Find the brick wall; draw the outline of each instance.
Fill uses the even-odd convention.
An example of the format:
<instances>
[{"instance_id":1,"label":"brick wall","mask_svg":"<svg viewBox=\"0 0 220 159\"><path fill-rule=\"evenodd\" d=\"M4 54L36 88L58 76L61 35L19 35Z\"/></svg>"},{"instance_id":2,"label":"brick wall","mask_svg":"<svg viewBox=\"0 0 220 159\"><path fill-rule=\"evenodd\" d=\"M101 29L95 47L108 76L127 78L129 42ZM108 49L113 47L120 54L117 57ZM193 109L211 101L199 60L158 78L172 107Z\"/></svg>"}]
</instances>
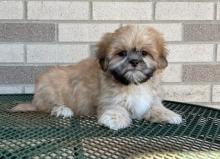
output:
<instances>
[{"instance_id":1,"label":"brick wall","mask_svg":"<svg viewBox=\"0 0 220 159\"><path fill-rule=\"evenodd\" d=\"M0 3L0 93L29 93L33 92L33 82L36 74L50 65L64 64L76 62L86 57L93 55L94 45L103 33L114 30L121 25L133 23L132 24L150 25L153 26L163 33L168 45L169 53L169 66L166 70L163 78L163 82L166 99L177 100L187 102L203 104L208 106L217 107L220 105L220 62L220 3L216 0L121 0L112 1L110 0L83 0L79 1L69 0L2 0Z\"/></svg>"}]
</instances>

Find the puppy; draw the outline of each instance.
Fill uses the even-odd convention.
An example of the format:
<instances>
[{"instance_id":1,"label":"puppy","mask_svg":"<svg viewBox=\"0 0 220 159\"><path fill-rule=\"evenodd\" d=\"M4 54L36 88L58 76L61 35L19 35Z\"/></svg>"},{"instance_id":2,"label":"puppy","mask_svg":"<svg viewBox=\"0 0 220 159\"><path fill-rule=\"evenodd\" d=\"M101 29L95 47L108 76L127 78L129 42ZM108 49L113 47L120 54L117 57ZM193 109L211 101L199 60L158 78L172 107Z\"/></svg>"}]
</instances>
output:
<instances>
[{"instance_id":1,"label":"puppy","mask_svg":"<svg viewBox=\"0 0 220 159\"><path fill-rule=\"evenodd\" d=\"M129 25L120 28L112 33L106 33L97 45L96 58L88 58L74 65L56 67L50 69L39 75L36 81L34 98L31 104L20 104L11 109L12 112L23 111L37 111L46 112L58 117L86 116L97 115L99 123L112 129L116 130L128 127L132 121L131 119L145 119L154 122L165 122L173 124L180 124L182 120L181 116L163 106L160 96L161 91L159 87L161 73L167 65L166 55L167 57L163 36L154 29L150 27L141 27Z\"/></svg>"}]
</instances>

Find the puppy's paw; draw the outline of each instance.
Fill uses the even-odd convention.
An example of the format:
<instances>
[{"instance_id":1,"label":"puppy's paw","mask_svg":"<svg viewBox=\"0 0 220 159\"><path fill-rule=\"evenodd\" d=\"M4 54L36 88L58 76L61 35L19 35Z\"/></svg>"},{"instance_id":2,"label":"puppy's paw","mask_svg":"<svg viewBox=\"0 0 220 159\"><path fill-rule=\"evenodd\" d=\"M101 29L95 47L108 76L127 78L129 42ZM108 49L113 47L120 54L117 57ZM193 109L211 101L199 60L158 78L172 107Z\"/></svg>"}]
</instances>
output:
<instances>
[{"instance_id":1,"label":"puppy's paw","mask_svg":"<svg viewBox=\"0 0 220 159\"><path fill-rule=\"evenodd\" d=\"M169 116L168 116L166 121L171 124L178 124L182 123L183 119L182 119L181 115L174 113L173 115Z\"/></svg>"},{"instance_id":2,"label":"puppy's paw","mask_svg":"<svg viewBox=\"0 0 220 159\"><path fill-rule=\"evenodd\" d=\"M69 118L73 116L73 113L71 109L63 105L61 106L57 106L52 109L51 114L52 115L58 117Z\"/></svg>"},{"instance_id":3,"label":"puppy's paw","mask_svg":"<svg viewBox=\"0 0 220 159\"><path fill-rule=\"evenodd\" d=\"M110 129L117 130L128 127L130 125L131 121L131 120L128 114L121 113L116 111L107 111L103 113L98 120L99 123L106 126L110 128Z\"/></svg>"},{"instance_id":4,"label":"puppy's paw","mask_svg":"<svg viewBox=\"0 0 220 159\"><path fill-rule=\"evenodd\" d=\"M181 115L178 114L162 106L158 107L155 107L151 108L151 110L147 113L145 115L145 119L150 121L152 122L161 123L159 122L164 122L172 124L179 124L183 122L183 120L181 116Z\"/></svg>"}]
</instances>

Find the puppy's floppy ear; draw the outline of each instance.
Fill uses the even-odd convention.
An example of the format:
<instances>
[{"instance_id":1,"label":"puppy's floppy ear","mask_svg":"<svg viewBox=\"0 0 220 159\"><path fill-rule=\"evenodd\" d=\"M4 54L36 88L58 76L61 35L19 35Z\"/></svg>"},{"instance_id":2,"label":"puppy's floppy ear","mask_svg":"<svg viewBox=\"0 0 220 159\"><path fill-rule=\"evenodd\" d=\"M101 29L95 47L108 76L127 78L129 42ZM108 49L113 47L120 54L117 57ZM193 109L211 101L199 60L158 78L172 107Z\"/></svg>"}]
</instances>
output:
<instances>
[{"instance_id":1,"label":"puppy's floppy ear","mask_svg":"<svg viewBox=\"0 0 220 159\"><path fill-rule=\"evenodd\" d=\"M106 58L100 58L99 61L99 63L103 71L107 71L109 62L110 61Z\"/></svg>"},{"instance_id":2,"label":"puppy's floppy ear","mask_svg":"<svg viewBox=\"0 0 220 159\"><path fill-rule=\"evenodd\" d=\"M167 67L168 65L168 63L166 57L162 56L160 57L159 58L158 63L158 67L159 69L163 69Z\"/></svg>"},{"instance_id":3,"label":"puppy's floppy ear","mask_svg":"<svg viewBox=\"0 0 220 159\"><path fill-rule=\"evenodd\" d=\"M163 36L158 32L154 29L153 28L149 28L149 32L152 39L153 39L154 45L155 48L158 55L157 61L158 67L158 69L163 69L167 67L168 65L167 58L166 60L167 54L167 50L165 46L165 42Z\"/></svg>"},{"instance_id":4,"label":"puppy's floppy ear","mask_svg":"<svg viewBox=\"0 0 220 159\"><path fill-rule=\"evenodd\" d=\"M106 33L101 39L96 46L97 46L96 57L98 58L100 65L103 70L103 71L107 71L109 62L108 55L108 54L110 47L112 41L113 33Z\"/></svg>"}]
</instances>

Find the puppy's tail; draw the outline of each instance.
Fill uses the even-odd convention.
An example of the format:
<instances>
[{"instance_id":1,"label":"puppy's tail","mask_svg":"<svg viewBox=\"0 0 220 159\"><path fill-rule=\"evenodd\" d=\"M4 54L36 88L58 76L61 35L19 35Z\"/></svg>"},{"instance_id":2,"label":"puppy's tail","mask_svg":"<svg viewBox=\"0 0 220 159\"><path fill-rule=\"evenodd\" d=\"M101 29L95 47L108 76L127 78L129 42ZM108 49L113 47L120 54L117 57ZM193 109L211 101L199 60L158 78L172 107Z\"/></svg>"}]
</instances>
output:
<instances>
[{"instance_id":1,"label":"puppy's tail","mask_svg":"<svg viewBox=\"0 0 220 159\"><path fill-rule=\"evenodd\" d=\"M7 110L10 112L24 112L37 111L36 107L35 107L31 104L25 103L23 104L19 104L14 107L10 109Z\"/></svg>"}]
</instances>

